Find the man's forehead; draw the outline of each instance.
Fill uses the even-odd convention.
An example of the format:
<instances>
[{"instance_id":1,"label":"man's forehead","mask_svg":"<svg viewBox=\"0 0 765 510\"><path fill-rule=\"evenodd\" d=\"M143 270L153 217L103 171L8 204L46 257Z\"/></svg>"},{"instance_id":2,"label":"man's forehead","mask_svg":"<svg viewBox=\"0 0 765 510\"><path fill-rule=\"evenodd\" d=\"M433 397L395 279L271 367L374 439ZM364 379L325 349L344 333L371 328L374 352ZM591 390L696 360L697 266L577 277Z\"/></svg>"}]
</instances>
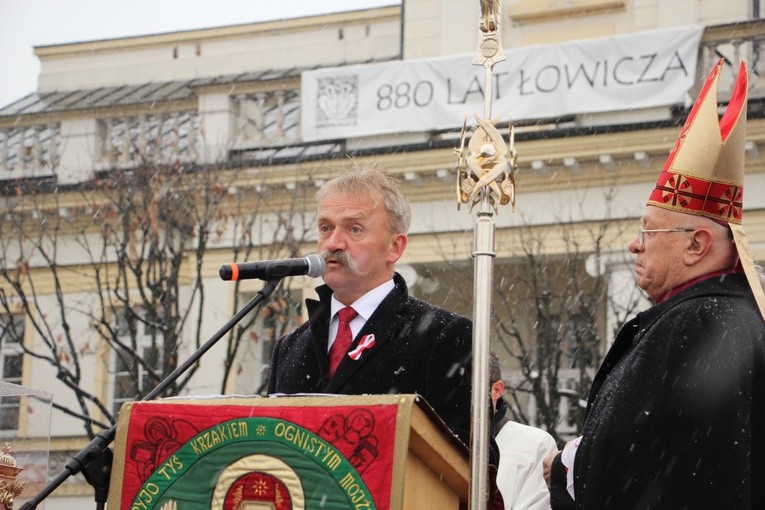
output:
<instances>
[{"instance_id":1,"label":"man's forehead","mask_svg":"<svg viewBox=\"0 0 765 510\"><path fill-rule=\"evenodd\" d=\"M340 208L344 215L368 215L382 204L382 201L368 193L359 193L361 194L335 193L324 197L318 206L320 216L323 210L331 208Z\"/></svg>"},{"instance_id":2,"label":"man's forehead","mask_svg":"<svg viewBox=\"0 0 765 510\"><path fill-rule=\"evenodd\" d=\"M645 222L658 217L660 212L657 207L650 206L646 206L642 215L641 219L645 224Z\"/></svg>"},{"instance_id":3,"label":"man's forehead","mask_svg":"<svg viewBox=\"0 0 765 510\"><path fill-rule=\"evenodd\" d=\"M366 209L361 209L350 206L341 209L330 211L320 208L317 216L318 220L327 220L329 219L343 221L353 221L364 220L370 217L371 211Z\"/></svg>"},{"instance_id":4,"label":"man's forehead","mask_svg":"<svg viewBox=\"0 0 765 510\"><path fill-rule=\"evenodd\" d=\"M682 218L683 214L678 212L665 209L651 205L647 205L642 217L643 223L659 221L664 221Z\"/></svg>"},{"instance_id":5,"label":"man's forehead","mask_svg":"<svg viewBox=\"0 0 765 510\"><path fill-rule=\"evenodd\" d=\"M335 197L326 199L319 205L317 218L320 220L332 219L336 221L344 221L365 220L378 213L379 209L379 202L367 202L355 197L350 197L346 200Z\"/></svg>"}]
</instances>

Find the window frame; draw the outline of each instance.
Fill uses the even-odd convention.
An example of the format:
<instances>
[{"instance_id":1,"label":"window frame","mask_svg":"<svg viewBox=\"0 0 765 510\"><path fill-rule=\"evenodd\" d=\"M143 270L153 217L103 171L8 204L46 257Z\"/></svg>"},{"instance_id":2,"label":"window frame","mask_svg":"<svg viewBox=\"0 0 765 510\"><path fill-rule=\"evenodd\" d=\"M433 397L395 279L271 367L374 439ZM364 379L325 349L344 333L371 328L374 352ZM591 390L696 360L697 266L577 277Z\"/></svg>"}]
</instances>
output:
<instances>
[{"instance_id":1,"label":"window frame","mask_svg":"<svg viewBox=\"0 0 765 510\"><path fill-rule=\"evenodd\" d=\"M125 363L120 356L120 350L130 351L116 346L112 349L110 377L110 407L112 415L116 417L123 403L136 401L139 395L147 392L147 382L148 372L143 365L137 365L138 377L132 385L128 381L127 390L122 393L117 389L122 377L130 381L134 380L129 366L125 366L123 370L119 370L121 364ZM136 332L135 339L137 356L147 361L147 351L154 350L155 364L153 368L156 372L161 370L163 359L161 354L162 346L158 340L156 331L151 331L152 327L140 319L136 319ZM123 309L115 317L115 332L121 343L129 346L134 342L129 330L126 317L126 313L140 313L140 311Z\"/></svg>"},{"instance_id":2,"label":"window frame","mask_svg":"<svg viewBox=\"0 0 765 510\"><path fill-rule=\"evenodd\" d=\"M11 319L14 324L13 328L17 333L6 333L9 328L4 321L9 314L2 314L0 321L0 366L0 377L3 381L21 386L23 382L23 356L24 352L23 348L26 332L26 317L22 314L10 314ZM21 396L8 395L0 397L0 436L15 435L21 429ZM9 420L9 412L11 418L16 422L14 427L6 426L5 420ZM17 372L12 375L5 373L9 367L18 367ZM16 360L9 365L9 358L16 358ZM8 343L9 338L16 341Z\"/></svg>"}]
</instances>

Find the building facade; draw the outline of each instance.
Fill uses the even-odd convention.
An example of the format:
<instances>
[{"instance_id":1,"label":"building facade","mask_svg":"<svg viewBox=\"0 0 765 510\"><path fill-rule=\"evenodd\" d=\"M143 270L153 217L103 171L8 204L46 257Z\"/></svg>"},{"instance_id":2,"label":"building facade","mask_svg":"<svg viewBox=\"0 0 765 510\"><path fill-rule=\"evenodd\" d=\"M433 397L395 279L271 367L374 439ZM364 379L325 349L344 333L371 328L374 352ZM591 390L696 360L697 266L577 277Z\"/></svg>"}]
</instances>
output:
<instances>
[{"instance_id":1,"label":"building facade","mask_svg":"<svg viewBox=\"0 0 765 510\"><path fill-rule=\"evenodd\" d=\"M85 400L89 418L106 426L121 403L157 384L151 375L166 363L185 359L261 287L256 282L224 283L218 277L218 267L224 262L305 255L313 250L313 192L352 158L359 164L377 164L401 178L414 209L409 246L399 267L415 295L470 316L474 215L455 201L456 154L463 117L451 125L412 130L402 116L401 130L369 135L306 139L302 77L321 69L410 64L417 66L475 52L480 5L460 0L405 0L401 5L297 19L41 47L34 50L42 65L37 91L0 109L0 180L2 209L3 321L0 331L3 380L50 391L60 409L53 414L50 473L57 474L68 456L88 443L80 414ZM576 402L587 389L582 376L596 368L617 325L646 302L635 289L627 243L634 237L645 202L704 76L718 58L724 58L727 86L743 58L750 66L745 225L755 260L765 261L765 157L758 148L765 142L761 48L765 33L750 1L573 0L568 2L506 1L500 26L506 50L629 35L653 34L653 30L700 26L688 101L642 108L627 94L622 108L524 119L514 123L519 169L516 178L516 211L504 206L497 210L493 345L500 353L510 383L525 391L536 377L557 388L556 400L518 399L516 411L534 425L557 428L561 438L576 430ZM223 341L210 350L178 393L183 395L252 394L262 390L273 339L302 320L301 299L312 294L315 281L296 277L273 304L262 311L233 352ZM153 302L158 308L138 320L125 310L146 310L141 290L155 291L160 282L142 286L145 273L129 271L139 259L175 283ZM78 477L68 482L51 497L47 508L81 508L92 503L92 489ZM24 435L33 419L18 401L4 401L0 433ZM52 354L85 393L73 392L42 357L23 356L19 341L31 351ZM158 336L156 324L171 313L161 303L178 303L185 321ZM177 264L141 258L148 238L165 253L179 253ZM117 219L142 212L142 221L116 236ZM545 350L564 353L552 372L541 361ZM126 350L137 351L145 366L123 356L113 345L121 340ZM553 406L555 423L545 423L539 408ZM79 316L57 317L60 309L79 310ZM635 49L648 67L652 53ZM173 348L155 342L173 336ZM122 296L123 301L106 303L106 296ZM731 93L720 89L721 103ZM509 111L499 125L508 126Z\"/></svg>"}]
</instances>

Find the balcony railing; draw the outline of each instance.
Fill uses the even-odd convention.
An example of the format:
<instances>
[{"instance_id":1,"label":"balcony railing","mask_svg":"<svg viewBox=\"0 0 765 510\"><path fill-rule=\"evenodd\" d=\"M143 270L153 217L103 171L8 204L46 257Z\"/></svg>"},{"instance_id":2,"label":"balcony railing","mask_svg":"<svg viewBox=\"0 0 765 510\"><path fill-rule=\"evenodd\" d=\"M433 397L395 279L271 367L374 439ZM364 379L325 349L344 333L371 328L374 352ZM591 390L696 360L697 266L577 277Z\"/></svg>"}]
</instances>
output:
<instances>
[{"instance_id":1,"label":"balcony railing","mask_svg":"<svg viewBox=\"0 0 765 510\"><path fill-rule=\"evenodd\" d=\"M0 128L0 180L35 178L54 175L54 171L60 159L61 146L60 126L57 122L26 127L12 128Z\"/></svg>"},{"instance_id":2,"label":"balcony railing","mask_svg":"<svg viewBox=\"0 0 765 510\"><path fill-rule=\"evenodd\" d=\"M748 65L750 82L749 99L765 97L765 44L765 25L759 20L745 22L711 26L705 29L699 49L697 80L699 89L702 84L702 79L721 57L724 61L724 72L720 80L719 91L722 97L729 96L741 61L746 60ZM697 89L691 94L695 97Z\"/></svg>"},{"instance_id":3,"label":"balcony railing","mask_svg":"<svg viewBox=\"0 0 765 510\"><path fill-rule=\"evenodd\" d=\"M95 166L96 170L106 170L114 168L130 168L145 162L151 162L157 164L171 164L175 162L192 162L197 160L198 156L197 140L199 131L199 123L196 111L173 112L156 115L146 115L106 118L98 122L99 156Z\"/></svg>"},{"instance_id":4,"label":"balcony railing","mask_svg":"<svg viewBox=\"0 0 765 510\"><path fill-rule=\"evenodd\" d=\"M299 134L300 97L299 90L282 90L239 95L235 96L236 118L235 139L233 145L233 149L246 149L254 147L264 147L300 143Z\"/></svg>"}]
</instances>

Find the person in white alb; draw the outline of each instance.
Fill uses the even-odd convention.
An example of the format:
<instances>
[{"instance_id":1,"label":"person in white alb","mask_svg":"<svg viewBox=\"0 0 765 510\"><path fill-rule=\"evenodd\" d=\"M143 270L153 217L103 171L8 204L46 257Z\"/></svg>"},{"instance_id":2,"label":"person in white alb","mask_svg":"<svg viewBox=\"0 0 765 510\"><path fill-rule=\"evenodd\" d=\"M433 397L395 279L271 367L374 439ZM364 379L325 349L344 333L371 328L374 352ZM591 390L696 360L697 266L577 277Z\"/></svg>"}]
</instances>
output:
<instances>
[{"instance_id":1,"label":"person in white alb","mask_svg":"<svg viewBox=\"0 0 765 510\"><path fill-rule=\"evenodd\" d=\"M506 417L507 404L502 395L505 388L499 360L495 352L491 350L490 361L491 396L495 412L495 439L499 449L500 457L497 475L497 486L503 498L506 510L550 510L550 494L543 476L543 458L558 450L556 443L552 436L544 430L515 422Z\"/></svg>"}]
</instances>

